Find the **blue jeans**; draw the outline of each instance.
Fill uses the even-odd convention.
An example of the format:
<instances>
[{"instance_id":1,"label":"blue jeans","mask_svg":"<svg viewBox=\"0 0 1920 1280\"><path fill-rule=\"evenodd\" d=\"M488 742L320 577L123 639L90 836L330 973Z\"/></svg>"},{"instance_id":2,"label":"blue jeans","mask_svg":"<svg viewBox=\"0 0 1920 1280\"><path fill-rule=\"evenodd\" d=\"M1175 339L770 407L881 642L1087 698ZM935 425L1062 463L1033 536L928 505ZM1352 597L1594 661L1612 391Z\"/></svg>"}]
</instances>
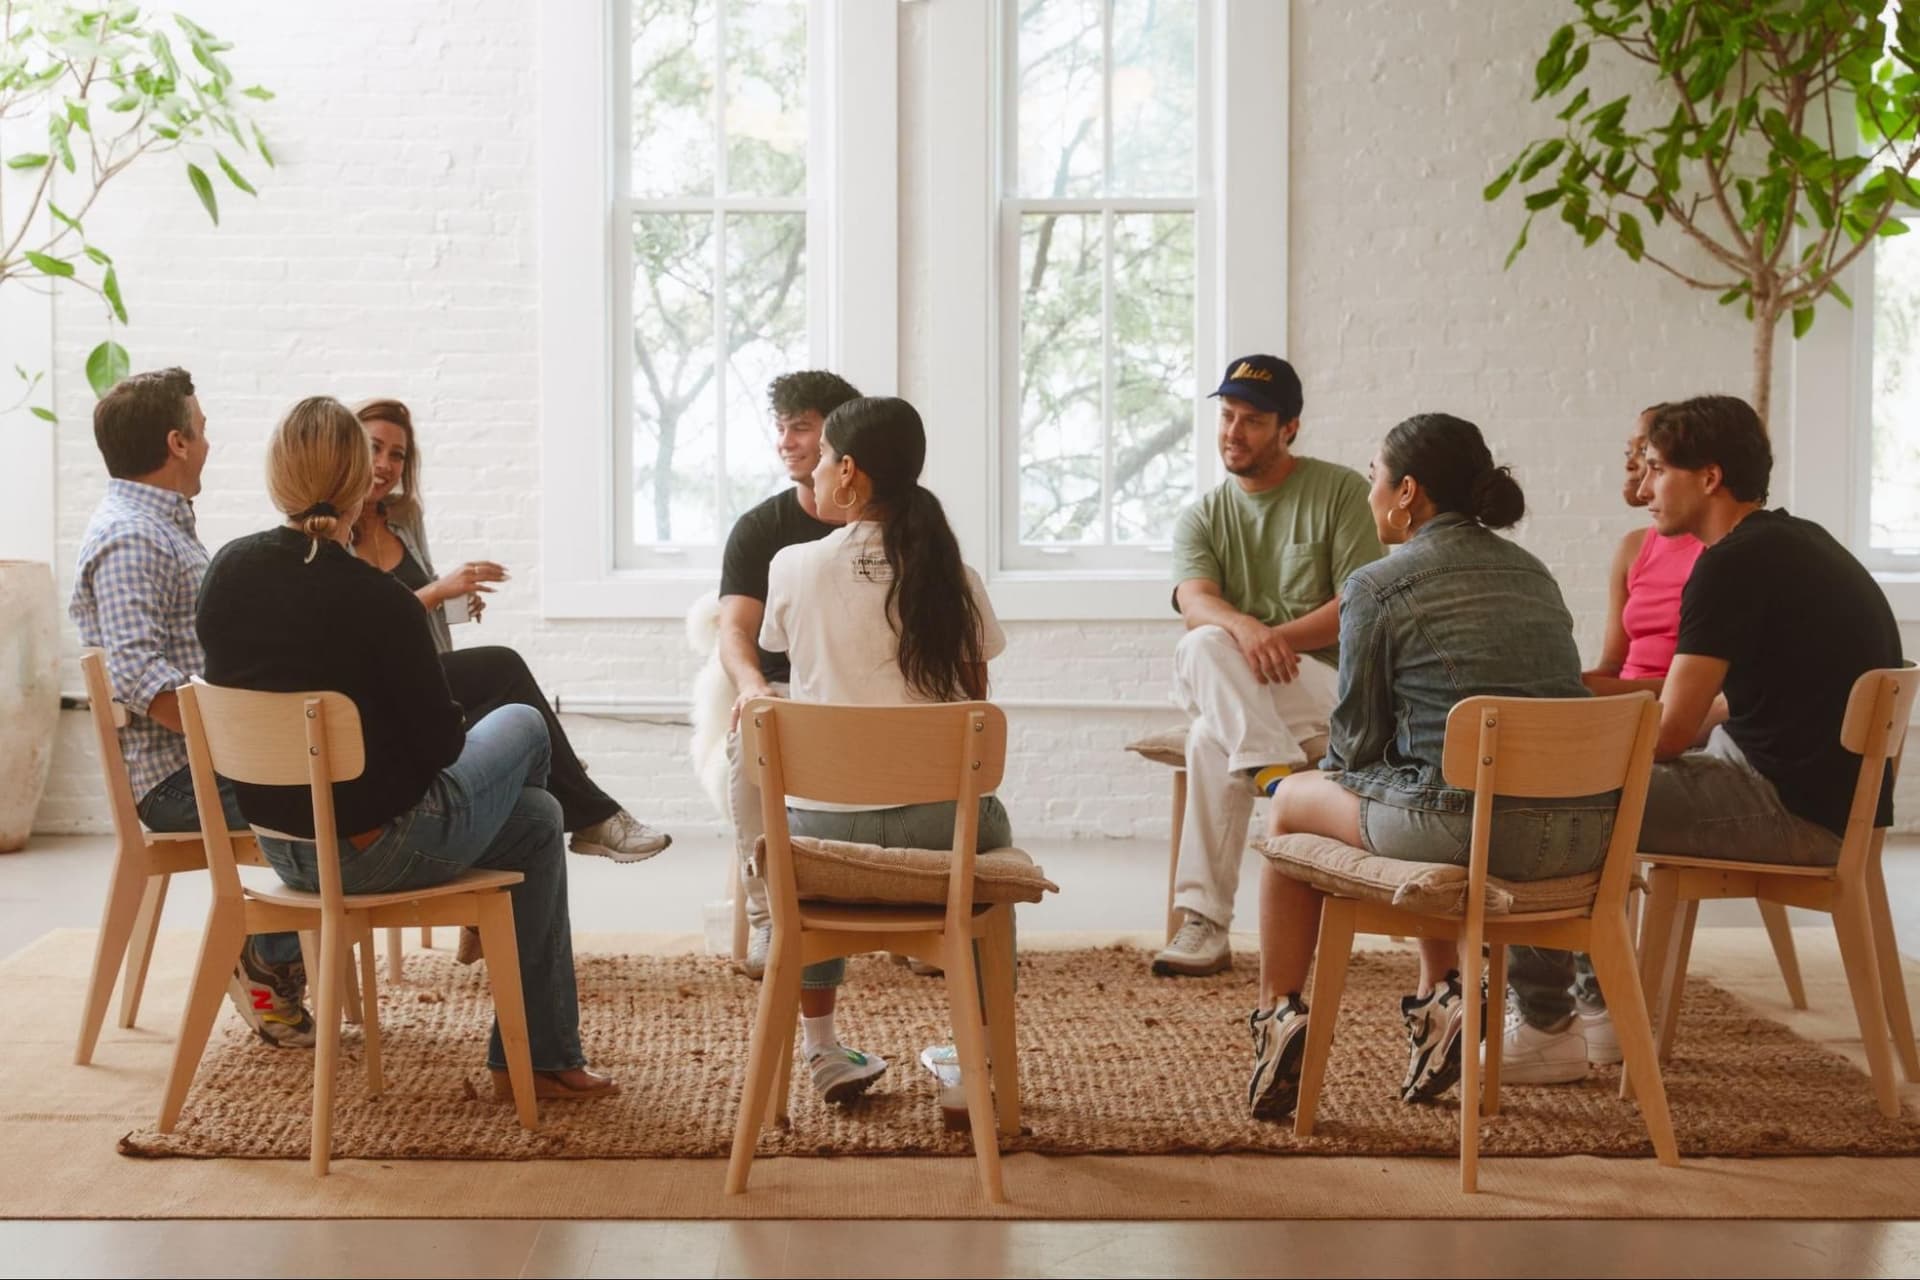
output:
<instances>
[{"instance_id":1,"label":"blue jeans","mask_svg":"<svg viewBox=\"0 0 1920 1280\"><path fill-rule=\"evenodd\" d=\"M343 837L337 850L344 892L381 893L442 884L473 868L521 871L525 879L510 889L533 1068L556 1072L586 1065L579 1038L577 997L568 910L563 821L559 804L544 788L551 752L543 717L531 707L515 704L494 710L469 729L460 759L437 775L414 807L392 819L373 843L360 851ZM281 878L296 889L318 891L314 842L261 839L262 851ZM505 1068L497 1020L488 1043L488 1066Z\"/></svg>"},{"instance_id":2,"label":"blue jeans","mask_svg":"<svg viewBox=\"0 0 1920 1280\"><path fill-rule=\"evenodd\" d=\"M859 811L828 811L788 808L790 835L869 844L887 848L951 849L957 803L950 801ZM997 796L980 798L976 852L1010 846L1012 839L1010 819ZM807 966L802 971L803 989L835 988L843 983L848 965L844 956Z\"/></svg>"},{"instance_id":3,"label":"blue jeans","mask_svg":"<svg viewBox=\"0 0 1920 1280\"><path fill-rule=\"evenodd\" d=\"M190 769L183 767L159 782L137 804L136 809L141 820L149 830L162 833L196 832L201 829ZM254 957L261 962L278 968L300 963L302 958L297 932L256 935L252 942ZM221 778L218 789L228 829L246 831L249 825L240 811L231 784Z\"/></svg>"}]
</instances>

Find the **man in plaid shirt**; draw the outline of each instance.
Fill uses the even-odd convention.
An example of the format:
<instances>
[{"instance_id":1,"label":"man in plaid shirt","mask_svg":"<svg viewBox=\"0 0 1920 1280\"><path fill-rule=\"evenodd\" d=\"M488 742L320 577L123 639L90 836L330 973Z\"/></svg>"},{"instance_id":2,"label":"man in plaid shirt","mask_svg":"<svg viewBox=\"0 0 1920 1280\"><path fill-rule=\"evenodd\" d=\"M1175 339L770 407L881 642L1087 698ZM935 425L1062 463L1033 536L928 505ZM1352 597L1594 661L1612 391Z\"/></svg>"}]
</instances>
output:
<instances>
[{"instance_id":1,"label":"man in plaid shirt","mask_svg":"<svg viewBox=\"0 0 1920 1280\"><path fill-rule=\"evenodd\" d=\"M194 625L196 598L210 556L197 537L193 507L209 449L205 419L187 371L174 368L130 376L99 402L94 413L95 437L111 478L81 543L69 612L85 646L102 648L115 696L130 712L118 736L141 819L150 830L175 832L200 829L175 689L205 666ZM315 1043L312 1019L302 1004L305 982L296 933L250 937L229 989L233 1003L258 1036L275 1046L306 1047ZM230 786L221 783L221 800L229 828L246 828Z\"/></svg>"}]
</instances>

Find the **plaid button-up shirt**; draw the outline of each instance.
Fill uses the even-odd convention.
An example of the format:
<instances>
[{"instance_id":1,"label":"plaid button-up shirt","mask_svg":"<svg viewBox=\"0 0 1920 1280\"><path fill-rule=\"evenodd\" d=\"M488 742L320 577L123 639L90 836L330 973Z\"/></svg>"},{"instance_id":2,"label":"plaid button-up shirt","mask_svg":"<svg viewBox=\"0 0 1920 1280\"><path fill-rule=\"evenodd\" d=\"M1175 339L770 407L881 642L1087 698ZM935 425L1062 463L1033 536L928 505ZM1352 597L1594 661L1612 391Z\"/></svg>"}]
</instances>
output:
<instances>
[{"instance_id":1,"label":"plaid button-up shirt","mask_svg":"<svg viewBox=\"0 0 1920 1280\"><path fill-rule=\"evenodd\" d=\"M144 714L155 697L182 684L204 669L204 654L194 628L197 594L210 557L198 538L192 504L179 492L114 478L90 522L81 545L69 613L85 646L103 648L113 694L133 713L118 734L136 801L143 799L155 785L188 764L184 738Z\"/></svg>"}]
</instances>

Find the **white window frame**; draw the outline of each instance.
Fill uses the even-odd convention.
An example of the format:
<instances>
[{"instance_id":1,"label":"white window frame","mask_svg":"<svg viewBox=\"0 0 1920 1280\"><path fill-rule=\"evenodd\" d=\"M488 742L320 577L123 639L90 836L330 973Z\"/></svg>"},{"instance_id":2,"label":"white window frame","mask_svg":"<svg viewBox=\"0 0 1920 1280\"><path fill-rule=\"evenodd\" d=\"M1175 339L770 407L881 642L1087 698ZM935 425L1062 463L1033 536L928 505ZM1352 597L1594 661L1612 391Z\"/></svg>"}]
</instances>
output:
<instances>
[{"instance_id":1,"label":"white window frame","mask_svg":"<svg viewBox=\"0 0 1920 1280\"><path fill-rule=\"evenodd\" d=\"M717 585L717 562L693 565L690 556L655 556L643 567L617 568L615 540L620 531L616 433L632 431L623 388L632 375L616 338L631 331L615 308L629 306L625 276L633 203L614 190L615 146L624 143L628 104L616 1L541 4L539 13L539 246L541 391L541 606L547 618L661 618L682 616L694 601ZM825 134L826 172L809 172L809 324L825 339L820 361L870 391L892 391L898 376L897 94L898 0L810 0L811 119Z\"/></svg>"},{"instance_id":2,"label":"white window frame","mask_svg":"<svg viewBox=\"0 0 1920 1280\"><path fill-rule=\"evenodd\" d=\"M935 432L929 443L929 476L950 512L968 561L983 568L997 612L1009 620L1162 619L1172 617L1167 556L1142 553L1132 562L1035 568L1007 554L1018 429L1017 406L1009 408L1002 374L1017 351L1017 334L1001 318L1000 256L1011 251L1002 228L1000 168L1006 143L1002 108L1007 70L1003 39L1011 0L930 0L924 66L930 109L924 146L941 160L929 167L924 206L929 212L929 293L927 398L944 422L985 424L984 439L965 432ZM1201 314L1197 326L1196 400L1212 388L1207 379L1234 353L1287 351L1287 281L1290 4L1283 0L1202 0L1201 110L1212 126L1209 149L1197 159L1200 178L1218 174L1210 203L1202 198L1197 250ZM1198 489L1221 477L1208 414L1195 414Z\"/></svg>"}]
</instances>

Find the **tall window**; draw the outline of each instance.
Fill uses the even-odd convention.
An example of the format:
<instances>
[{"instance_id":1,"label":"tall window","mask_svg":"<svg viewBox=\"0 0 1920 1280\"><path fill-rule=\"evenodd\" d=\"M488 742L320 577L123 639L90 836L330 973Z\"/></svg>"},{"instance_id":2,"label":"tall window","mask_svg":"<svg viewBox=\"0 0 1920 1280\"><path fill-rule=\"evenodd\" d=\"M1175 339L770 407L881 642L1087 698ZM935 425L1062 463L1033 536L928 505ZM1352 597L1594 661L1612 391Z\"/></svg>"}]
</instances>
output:
<instances>
[{"instance_id":1,"label":"tall window","mask_svg":"<svg viewBox=\"0 0 1920 1280\"><path fill-rule=\"evenodd\" d=\"M1910 567L1920 567L1920 243L1920 235L1912 234L1880 240L1873 250L1872 369L1870 388L1872 433L1869 548L1890 557L1915 558Z\"/></svg>"},{"instance_id":2,"label":"tall window","mask_svg":"<svg viewBox=\"0 0 1920 1280\"><path fill-rule=\"evenodd\" d=\"M1196 488L1196 359L1203 302L1199 295L1206 183L1205 108L1197 83L1203 7L1195 0L1023 0L1006 5L1000 261L1002 408L1008 436L1003 444L1002 560L1010 568L1053 567L1068 561L1092 568L1138 567L1146 550L1168 544L1175 519Z\"/></svg>"},{"instance_id":3,"label":"tall window","mask_svg":"<svg viewBox=\"0 0 1920 1280\"><path fill-rule=\"evenodd\" d=\"M711 557L739 512L776 490L784 477L773 458L763 389L775 373L810 366L821 347L823 305L811 292L809 260L819 214L808 199L819 150L808 111L812 99L811 0L621 0L626 29L615 45L625 51L629 109L618 114L626 136L616 139L617 248L628 255L615 292L615 376L621 401L615 442L617 565L686 563L689 551Z\"/></svg>"}]
</instances>

